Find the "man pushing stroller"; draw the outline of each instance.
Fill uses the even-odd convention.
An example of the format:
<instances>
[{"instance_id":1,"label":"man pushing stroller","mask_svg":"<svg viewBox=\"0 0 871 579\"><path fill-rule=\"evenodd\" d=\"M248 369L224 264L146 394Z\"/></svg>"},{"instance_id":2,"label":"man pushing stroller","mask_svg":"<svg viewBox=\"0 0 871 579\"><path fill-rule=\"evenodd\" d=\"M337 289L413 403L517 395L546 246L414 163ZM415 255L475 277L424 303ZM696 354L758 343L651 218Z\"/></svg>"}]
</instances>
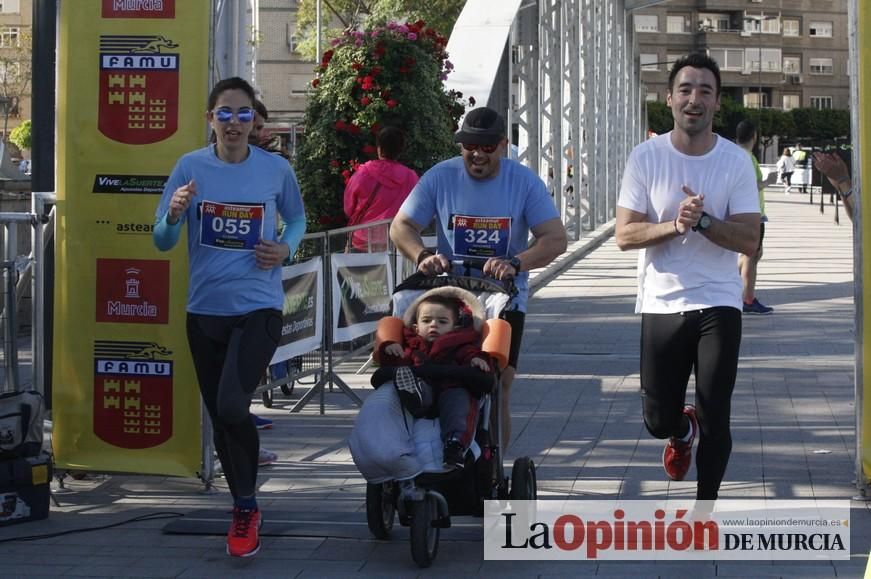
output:
<instances>
[{"instance_id":1,"label":"man pushing stroller","mask_svg":"<svg viewBox=\"0 0 871 579\"><path fill-rule=\"evenodd\" d=\"M429 364L470 367L491 374L493 366L490 356L481 350L484 309L473 293L454 287L442 287L430 290L418 297L406 310L403 316L403 344L393 341L383 341L375 344L382 366L398 366L395 372L394 383L404 406L416 417L430 416L437 411L444 448L444 464L447 469L463 469L466 453L474 438L479 407L480 392L454 378L429 378L425 381L417 377L411 368Z\"/></svg>"}]
</instances>

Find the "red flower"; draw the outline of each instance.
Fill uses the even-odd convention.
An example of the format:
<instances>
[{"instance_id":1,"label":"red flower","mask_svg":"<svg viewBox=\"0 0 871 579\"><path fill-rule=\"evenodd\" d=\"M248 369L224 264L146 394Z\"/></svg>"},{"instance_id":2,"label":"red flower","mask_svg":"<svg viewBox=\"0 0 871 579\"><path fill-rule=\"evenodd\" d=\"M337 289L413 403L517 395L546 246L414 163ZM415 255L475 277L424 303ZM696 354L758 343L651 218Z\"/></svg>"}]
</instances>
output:
<instances>
[{"instance_id":1,"label":"red flower","mask_svg":"<svg viewBox=\"0 0 871 579\"><path fill-rule=\"evenodd\" d=\"M316 78L311 81L311 85L313 88L317 88L320 83L320 79L318 78Z\"/></svg>"},{"instance_id":2,"label":"red flower","mask_svg":"<svg viewBox=\"0 0 871 579\"><path fill-rule=\"evenodd\" d=\"M402 74L407 74L409 71L410 70L406 67L401 67L397 70Z\"/></svg>"},{"instance_id":3,"label":"red flower","mask_svg":"<svg viewBox=\"0 0 871 579\"><path fill-rule=\"evenodd\" d=\"M370 126L370 133L373 134L377 134L381 127L380 123L376 122Z\"/></svg>"},{"instance_id":4,"label":"red flower","mask_svg":"<svg viewBox=\"0 0 871 579\"><path fill-rule=\"evenodd\" d=\"M350 179L351 175L351 171L346 169L341 173L345 183L347 184L347 183Z\"/></svg>"},{"instance_id":5,"label":"red flower","mask_svg":"<svg viewBox=\"0 0 871 579\"><path fill-rule=\"evenodd\" d=\"M372 76L377 76L381 74L382 70L381 68L376 66L377 67L373 67L370 72Z\"/></svg>"},{"instance_id":6,"label":"red flower","mask_svg":"<svg viewBox=\"0 0 871 579\"><path fill-rule=\"evenodd\" d=\"M356 76L355 81L358 84L362 84L363 82L363 78L361 77L357 77Z\"/></svg>"},{"instance_id":7,"label":"red flower","mask_svg":"<svg viewBox=\"0 0 871 579\"><path fill-rule=\"evenodd\" d=\"M348 125L344 121L340 119L340 120L336 121L334 125L337 130L341 131L346 130L348 129Z\"/></svg>"},{"instance_id":8,"label":"red flower","mask_svg":"<svg viewBox=\"0 0 871 579\"><path fill-rule=\"evenodd\" d=\"M357 71L361 70L362 66L362 64L355 62L351 65L352 70Z\"/></svg>"},{"instance_id":9,"label":"red flower","mask_svg":"<svg viewBox=\"0 0 871 579\"><path fill-rule=\"evenodd\" d=\"M381 97L384 99L388 99L390 96L390 91L386 89L381 91Z\"/></svg>"},{"instance_id":10,"label":"red flower","mask_svg":"<svg viewBox=\"0 0 871 579\"><path fill-rule=\"evenodd\" d=\"M362 152L367 155L370 156L374 156L377 152L377 148L370 144L366 144L362 149Z\"/></svg>"},{"instance_id":11,"label":"red flower","mask_svg":"<svg viewBox=\"0 0 871 579\"><path fill-rule=\"evenodd\" d=\"M389 99L386 103L387 107L390 108L394 108L399 104L398 101L397 101L393 99Z\"/></svg>"},{"instance_id":12,"label":"red flower","mask_svg":"<svg viewBox=\"0 0 871 579\"><path fill-rule=\"evenodd\" d=\"M347 129L350 133L355 135L360 133L360 127L355 124L351 123L347 125Z\"/></svg>"},{"instance_id":13,"label":"red flower","mask_svg":"<svg viewBox=\"0 0 871 579\"><path fill-rule=\"evenodd\" d=\"M367 106L370 104L371 100L369 97L365 96L360 99L360 101L361 105L366 106Z\"/></svg>"},{"instance_id":14,"label":"red flower","mask_svg":"<svg viewBox=\"0 0 871 579\"><path fill-rule=\"evenodd\" d=\"M332 159L329 163L332 168L338 168L340 165L339 161L335 159Z\"/></svg>"},{"instance_id":15,"label":"red flower","mask_svg":"<svg viewBox=\"0 0 871 579\"><path fill-rule=\"evenodd\" d=\"M322 57L322 61L321 61L323 66L327 66L331 60L334 54L334 50L329 50L325 52L324 52Z\"/></svg>"}]
</instances>

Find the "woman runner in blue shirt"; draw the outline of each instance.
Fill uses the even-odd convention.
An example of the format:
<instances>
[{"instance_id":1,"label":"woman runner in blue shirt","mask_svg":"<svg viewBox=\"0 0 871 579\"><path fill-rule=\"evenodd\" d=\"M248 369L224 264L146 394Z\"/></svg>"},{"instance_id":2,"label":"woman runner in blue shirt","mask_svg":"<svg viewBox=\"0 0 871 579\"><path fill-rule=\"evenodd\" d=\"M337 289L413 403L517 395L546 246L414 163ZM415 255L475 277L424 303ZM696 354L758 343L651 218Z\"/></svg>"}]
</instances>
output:
<instances>
[{"instance_id":1,"label":"woman runner in blue shirt","mask_svg":"<svg viewBox=\"0 0 871 579\"><path fill-rule=\"evenodd\" d=\"M235 77L219 81L209 94L207 118L217 139L214 144L182 156L171 173L157 210L153 236L156 247L165 252L177 244L183 223L187 223L190 276L187 305L187 336L203 400L213 424L215 446L234 500L233 519L227 538L227 551L230 556L247 557L256 554L260 546L258 530L262 519L255 497L258 464L259 436L249 413L250 399L281 339L283 292L280 265L295 252L305 231L305 214L295 174L286 160L247 143L254 121L255 91L245 80ZM279 217L284 225L281 235L277 226Z\"/></svg>"}]
</instances>

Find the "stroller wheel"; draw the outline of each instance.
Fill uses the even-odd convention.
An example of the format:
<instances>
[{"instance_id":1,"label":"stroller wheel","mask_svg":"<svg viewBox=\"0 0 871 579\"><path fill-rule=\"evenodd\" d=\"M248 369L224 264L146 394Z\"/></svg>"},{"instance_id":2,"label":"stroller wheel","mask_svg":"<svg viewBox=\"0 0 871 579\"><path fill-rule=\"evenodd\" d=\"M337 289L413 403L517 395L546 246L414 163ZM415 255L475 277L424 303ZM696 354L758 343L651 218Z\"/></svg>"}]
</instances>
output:
<instances>
[{"instance_id":1,"label":"stroller wheel","mask_svg":"<svg viewBox=\"0 0 871 579\"><path fill-rule=\"evenodd\" d=\"M412 557L419 567L426 568L430 566L437 555L439 543L440 529L431 525L438 515L438 509L435 497L428 496L422 501L415 501L411 503L411 543Z\"/></svg>"},{"instance_id":2,"label":"stroller wheel","mask_svg":"<svg viewBox=\"0 0 871 579\"><path fill-rule=\"evenodd\" d=\"M384 483L382 484L367 484L366 495L366 506L367 522L370 532L378 539L387 539L393 527L395 518L395 510L396 487L394 483Z\"/></svg>"},{"instance_id":3,"label":"stroller wheel","mask_svg":"<svg viewBox=\"0 0 871 579\"><path fill-rule=\"evenodd\" d=\"M267 389L262 392L262 401L263 405L267 408L273 408L273 393L271 389Z\"/></svg>"},{"instance_id":4,"label":"stroller wheel","mask_svg":"<svg viewBox=\"0 0 871 579\"><path fill-rule=\"evenodd\" d=\"M294 387L295 381L291 381L286 384L280 386L281 391L284 395L288 396L292 395Z\"/></svg>"},{"instance_id":5,"label":"stroller wheel","mask_svg":"<svg viewBox=\"0 0 871 579\"><path fill-rule=\"evenodd\" d=\"M510 494L510 498L516 500L533 500L537 499L537 487L536 472L534 462L528 457L521 457L515 460L512 470Z\"/></svg>"}]
</instances>

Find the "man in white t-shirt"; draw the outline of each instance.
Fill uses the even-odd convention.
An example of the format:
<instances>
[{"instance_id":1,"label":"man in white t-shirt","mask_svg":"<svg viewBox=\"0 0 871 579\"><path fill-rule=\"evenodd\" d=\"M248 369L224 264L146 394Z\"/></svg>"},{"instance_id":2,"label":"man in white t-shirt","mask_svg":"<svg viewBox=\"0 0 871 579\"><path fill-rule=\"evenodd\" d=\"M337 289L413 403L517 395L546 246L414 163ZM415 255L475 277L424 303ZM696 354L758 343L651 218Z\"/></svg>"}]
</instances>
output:
<instances>
[{"instance_id":1,"label":"man in white t-shirt","mask_svg":"<svg viewBox=\"0 0 871 579\"><path fill-rule=\"evenodd\" d=\"M742 281L736 266L736 252L752 256L759 244L760 212L755 175L743 149L712 132L712 120L720 105L720 73L716 62L702 54L693 54L677 61L671 69L667 102L674 116L674 130L639 144L629 155L617 207L616 240L620 249L640 249L637 311L642 314L641 345L641 388L644 422L650 434L661 439L669 439L663 454L663 465L669 478L682 481L692 464L692 447L697 433L700 440L697 455L697 500L716 500L731 452L730 405L736 376L741 334ZM695 371L696 406L684 403L690 372Z\"/></svg>"},{"instance_id":2,"label":"man in white t-shirt","mask_svg":"<svg viewBox=\"0 0 871 579\"><path fill-rule=\"evenodd\" d=\"M467 113L460 131L455 134L455 141L461 144L461 155L436 164L423 175L401 207L391 226L390 238L404 255L418 264L418 271L426 275L437 275L451 270L451 260L486 259L482 272L499 280L513 278L518 292L501 316L513 327L508 363L501 377L502 448L507 448L511 432L510 411L510 390L517 366L528 296L528 271L546 266L567 248L567 233L543 181L528 168L506 157L506 123L494 109L479 107ZM430 251L423 243L420 232L435 219L438 242L436 252ZM535 239L535 245L528 244L530 232Z\"/></svg>"}]
</instances>

